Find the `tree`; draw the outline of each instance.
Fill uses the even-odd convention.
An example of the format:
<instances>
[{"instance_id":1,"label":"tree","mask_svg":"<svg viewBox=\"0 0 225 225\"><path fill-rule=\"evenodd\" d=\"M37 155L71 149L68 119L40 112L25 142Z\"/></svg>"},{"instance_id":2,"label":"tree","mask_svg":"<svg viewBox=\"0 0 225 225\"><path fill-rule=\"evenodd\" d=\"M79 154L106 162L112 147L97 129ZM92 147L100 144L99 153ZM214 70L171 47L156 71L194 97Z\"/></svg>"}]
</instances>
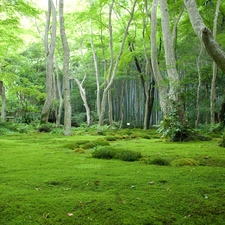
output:
<instances>
[{"instance_id":1,"label":"tree","mask_svg":"<svg viewBox=\"0 0 225 225\"><path fill-rule=\"evenodd\" d=\"M54 97L53 88L53 75L54 55L56 43L56 14L56 9L54 4L52 0L48 0L48 11L46 14L46 24L45 31L44 42L46 57L46 99L41 113L40 124L44 124L48 122L49 115L53 101ZM50 22L52 18L52 23L50 26ZM50 44L49 41L49 33L50 35Z\"/></svg>"},{"instance_id":2,"label":"tree","mask_svg":"<svg viewBox=\"0 0 225 225\"><path fill-rule=\"evenodd\" d=\"M215 113L216 93L216 79L218 71L218 67L216 63L214 61L213 64L213 75L211 85L210 105L211 119L211 123L213 126L216 122ZM220 9L221 0L218 0L217 3L216 7L214 20L213 27L213 37L216 38L218 21L219 7Z\"/></svg>"},{"instance_id":3,"label":"tree","mask_svg":"<svg viewBox=\"0 0 225 225\"><path fill-rule=\"evenodd\" d=\"M197 8L197 6L195 0L184 0L185 5L188 11L190 21L195 32L198 37L203 43L208 53L222 71L225 73L225 53L222 48L213 36L212 32L209 29L204 23L200 14Z\"/></svg>"},{"instance_id":4,"label":"tree","mask_svg":"<svg viewBox=\"0 0 225 225\"><path fill-rule=\"evenodd\" d=\"M70 95L69 67L70 55L70 50L68 44L66 35L65 31L64 18L64 10L63 12L64 6L64 0L60 0L59 3L59 8L60 28L60 33L63 49L63 79L64 99L64 135L69 136L71 136L71 114Z\"/></svg>"}]
</instances>

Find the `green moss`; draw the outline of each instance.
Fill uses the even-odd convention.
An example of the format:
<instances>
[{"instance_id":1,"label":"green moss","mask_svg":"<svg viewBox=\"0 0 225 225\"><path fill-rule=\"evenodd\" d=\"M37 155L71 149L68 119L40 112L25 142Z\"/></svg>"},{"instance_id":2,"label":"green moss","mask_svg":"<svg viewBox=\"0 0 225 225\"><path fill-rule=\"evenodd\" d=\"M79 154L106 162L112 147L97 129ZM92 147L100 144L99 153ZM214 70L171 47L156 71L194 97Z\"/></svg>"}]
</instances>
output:
<instances>
[{"instance_id":1,"label":"green moss","mask_svg":"<svg viewBox=\"0 0 225 225\"><path fill-rule=\"evenodd\" d=\"M171 162L171 165L174 166L178 167L183 166L198 166L199 164L199 162L193 159L189 158L179 158L181 159L177 159Z\"/></svg>"}]
</instances>

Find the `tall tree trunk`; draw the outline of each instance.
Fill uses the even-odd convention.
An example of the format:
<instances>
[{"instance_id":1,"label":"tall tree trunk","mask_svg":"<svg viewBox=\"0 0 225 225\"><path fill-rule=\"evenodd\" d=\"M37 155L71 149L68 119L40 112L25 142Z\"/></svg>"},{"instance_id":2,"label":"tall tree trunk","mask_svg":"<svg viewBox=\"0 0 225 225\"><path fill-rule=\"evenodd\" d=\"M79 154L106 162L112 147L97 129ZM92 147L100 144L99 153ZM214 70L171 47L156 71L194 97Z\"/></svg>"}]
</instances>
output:
<instances>
[{"instance_id":1,"label":"tall tree trunk","mask_svg":"<svg viewBox=\"0 0 225 225\"><path fill-rule=\"evenodd\" d=\"M179 97L179 77L178 72L176 66L175 52L174 49L172 36L170 31L169 14L168 8L167 1L163 0L159 0L160 4L161 17L163 39L165 52L166 63L168 76L169 78L169 92L170 106L170 110L174 109L178 110L179 119L182 120L183 112L182 114L182 109Z\"/></svg>"},{"instance_id":2,"label":"tall tree trunk","mask_svg":"<svg viewBox=\"0 0 225 225\"><path fill-rule=\"evenodd\" d=\"M211 120L211 124L213 124L213 126L216 122L215 113L216 95L216 80L217 76L218 68L215 62L213 62L213 76L211 84L211 88L210 103ZM218 0L217 2L215 14L213 28L213 34L214 38L216 38L217 30L217 25L219 10L221 2L221 0Z\"/></svg>"},{"instance_id":3,"label":"tall tree trunk","mask_svg":"<svg viewBox=\"0 0 225 225\"><path fill-rule=\"evenodd\" d=\"M48 11L46 15L46 26L45 30L44 43L46 55L46 98L41 114L40 123L43 124L47 123L49 115L53 101L53 95L54 97L53 90L53 60L56 42L56 11L55 6L52 0L48 0ZM51 33L51 38L50 45L48 39L49 37L49 33ZM52 23L50 27L51 14L52 16Z\"/></svg>"},{"instance_id":4,"label":"tall tree trunk","mask_svg":"<svg viewBox=\"0 0 225 225\"><path fill-rule=\"evenodd\" d=\"M1 122L4 122L6 119L6 100L5 89L3 81L0 81L0 94L2 99L1 114Z\"/></svg>"},{"instance_id":5,"label":"tall tree trunk","mask_svg":"<svg viewBox=\"0 0 225 225\"><path fill-rule=\"evenodd\" d=\"M56 127L59 127L60 126L60 122L61 118L63 105L63 101L61 89L61 83L59 78L58 67L56 59L56 56L55 58L55 74L56 74L54 83L55 89L54 87L55 91L55 100L56 98L59 102L59 105L57 106L55 106L55 111L56 123Z\"/></svg>"},{"instance_id":6,"label":"tall tree trunk","mask_svg":"<svg viewBox=\"0 0 225 225\"><path fill-rule=\"evenodd\" d=\"M160 101L161 110L165 116L168 112L168 108L167 107L168 103L167 92L168 86L164 80L160 72L159 67L157 55L157 46L156 42L157 26L157 12L158 0L153 0L152 6L151 23L151 61L154 79L156 83L158 90ZM149 14L148 12L145 13Z\"/></svg>"},{"instance_id":7,"label":"tall tree trunk","mask_svg":"<svg viewBox=\"0 0 225 225\"><path fill-rule=\"evenodd\" d=\"M197 7L195 0L184 0L185 5L188 11L189 17L193 28L199 39L203 42L206 49L208 53L222 71L225 73L225 53L213 36L213 35L209 29L204 23L198 10Z\"/></svg>"},{"instance_id":8,"label":"tall tree trunk","mask_svg":"<svg viewBox=\"0 0 225 225\"><path fill-rule=\"evenodd\" d=\"M63 49L63 80L64 100L64 135L67 136L71 136L71 113L70 94L70 87L69 70L70 50L68 44L66 35L65 31L64 18L64 0L60 0L59 3L59 11L60 29L60 33Z\"/></svg>"},{"instance_id":9,"label":"tall tree trunk","mask_svg":"<svg viewBox=\"0 0 225 225\"><path fill-rule=\"evenodd\" d=\"M199 54L197 59L197 63L198 77L198 81L197 96L196 106L197 110L197 117L195 123L195 128L198 128L198 124L199 124L201 109L200 111L200 97L202 82L201 83L202 79L201 74L200 64L200 60L203 50L203 46L201 45L200 53Z\"/></svg>"}]
</instances>

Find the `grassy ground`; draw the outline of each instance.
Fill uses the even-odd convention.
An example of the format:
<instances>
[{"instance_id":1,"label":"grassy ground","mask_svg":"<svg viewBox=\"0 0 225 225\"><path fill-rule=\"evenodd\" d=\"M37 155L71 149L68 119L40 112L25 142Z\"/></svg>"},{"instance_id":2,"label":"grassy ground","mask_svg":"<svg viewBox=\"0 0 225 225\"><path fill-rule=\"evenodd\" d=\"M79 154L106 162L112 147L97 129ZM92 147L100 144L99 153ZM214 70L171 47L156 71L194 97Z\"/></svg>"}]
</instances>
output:
<instances>
[{"instance_id":1,"label":"grassy ground","mask_svg":"<svg viewBox=\"0 0 225 225\"><path fill-rule=\"evenodd\" d=\"M116 134L117 140L111 141L110 145L116 148L122 148L141 152L143 157L140 161L132 162L127 162L119 160L107 160L92 158L93 149L88 149L82 154L68 148L68 144L83 140L94 141L101 137L96 135L76 133L71 137L65 137L60 134L44 134L40 133L4 135L0 137L0 225L25 225L29 224L36 225L87 225L91 224L96 225L158 225L163 224L168 225L172 224L179 225L221 225L225 223L225 149L217 145L218 140L203 142L172 143L161 141L151 130L147 134L152 139L141 138L139 134L133 132ZM164 166L156 165L161 161L167 161L170 165Z\"/></svg>"}]
</instances>

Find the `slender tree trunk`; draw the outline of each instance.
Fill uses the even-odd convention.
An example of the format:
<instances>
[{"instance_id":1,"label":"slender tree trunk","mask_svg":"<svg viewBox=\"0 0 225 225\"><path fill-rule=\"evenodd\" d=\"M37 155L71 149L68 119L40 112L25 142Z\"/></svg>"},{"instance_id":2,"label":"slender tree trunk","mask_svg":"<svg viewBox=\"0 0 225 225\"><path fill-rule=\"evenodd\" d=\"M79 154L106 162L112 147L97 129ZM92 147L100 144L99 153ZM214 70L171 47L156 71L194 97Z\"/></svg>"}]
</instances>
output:
<instances>
[{"instance_id":1,"label":"slender tree trunk","mask_svg":"<svg viewBox=\"0 0 225 225\"><path fill-rule=\"evenodd\" d=\"M58 99L59 103L59 104L58 108L56 105L55 109L56 125L56 127L59 127L60 126L60 122L62 113L63 104L63 100L61 90L61 86L59 77L57 61L56 62L56 57L55 60L55 75L56 73L55 82L55 98Z\"/></svg>"},{"instance_id":2,"label":"slender tree trunk","mask_svg":"<svg viewBox=\"0 0 225 225\"><path fill-rule=\"evenodd\" d=\"M199 13L195 0L184 0L185 5L188 11L188 12L192 26L195 32L199 38L204 44L205 47L208 53L222 71L225 73L225 53L213 36L213 35L209 29L204 23Z\"/></svg>"},{"instance_id":3,"label":"slender tree trunk","mask_svg":"<svg viewBox=\"0 0 225 225\"><path fill-rule=\"evenodd\" d=\"M180 106L178 105L181 105L179 97L179 77L178 72L176 66L175 52L174 49L172 36L170 31L169 14L168 8L167 1L163 0L159 0L160 4L161 17L163 39L165 52L166 63L168 76L169 78L169 87L170 85L169 92L170 106L171 110L176 109L180 111L182 110ZM178 114L180 118L180 120L182 120L182 116L183 114L184 113L180 112Z\"/></svg>"},{"instance_id":4,"label":"slender tree trunk","mask_svg":"<svg viewBox=\"0 0 225 225\"><path fill-rule=\"evenodd\" d=\"M60 33L63 49L63 79L64 99L64 135L67 136L71 136L71 113L70 94L70 86L69 71L70 51L68 44L66 35L65 31L64 18L64 11L63 13L64 7L64 0L59 0L59 9L60 29Z\"/></svg>"},{"instance_id":5,"label":"slender tree trunk","mask_svg":"<svg viewBox=\"0 0 225 225\"><path fill-rule=\"evenodd\" d=\"M0 81L0 94L2 99L1 114L1 122L4 122L6 119L6 100L5 89L3 81Z\"/></svg>"},{"instance_id":6,"label":"slender tree trunk","mask_svg":"<svg viewBox=\"0 0 225 225\"><path fill-rule=\"evenodd\" d=\"M86 112L86 116L87 118L86 123L87 121L87 126L90 126L91 124L91 114L89 106L87 101L86 92L84 88L83 89L83 84L86 78L86 74L82 81L81 83L77 78L71 78L74 79L78 86L82 100L83 101Z\"/></svg>"},{"instance_id":7,"label":"slender tree trunk","mask_svg":"<svg viewBox=\"0 0 225 225\"><path fill-rule=\"evenodd\" d=\"M158 0L153 0L152 6L151 23L151 61L154 79L156 83L158 90L160 101L160 105L163 113L165 116L168 112L168 107L167 109L168 104L167 93L168 86L164 80L160 72L159 67L157 55L157 46L156 42L157 26L157 12Z\"/></svg>"},{"instance_id":8,"label":"slender tree trunk","mask_svg":"<svg viewBox=\"0 0 225 225\"><path fill-rule=\"evenodd\" d=\"M46 55L46 99L42 110L41 115L40 123L43 124L47 123L49 115L53 101L53 95L54 97L53 90L53 60L56 42L56 11L55 6L52 0L48 0L48 11L46 15L46 24L44 42L45 49ZM50 46L48 40L49 36L49 33L51 33L51 37ZM52 23L50 27L51 14L52 16Z\"/></svg>"},{"instance_id":9,"label":"slender tree trunk","mask_svg":"<svg viewBox=\"0 0 225 225\"><path fill-rule=\"evenodd\" d=\"M101 106L101 100L100 83L100 77L98 63L97 56L93 40L93 34L92 23L92 19L91 17L90 24L90 38L91 36L90 40L93 57L95 70L96 81L97 91L97 113L98 117L100 116Z\"/></svg>"},{"instance_id":10,"label":"slender tree trunk","mask_svg":"<svg viewBox=\"0 0 225 225\"><path fill-rule=\"evenodd\" d=\"M216 122L215 113L216 95L216 81L218 69L217 65L214 61L213 63L213 76L211 84L211 88L210 103L211 120L211 124L213 124L213 126ZM217 25L219 10L221 2L221 0L218 0L217 2L215 14L213 28L213 34L214 38L216 38L217 30Z\"/></svg>"},{"instance_id":11,"label":"slender tree trunk","mask_svg":"<svg viewBox=\"0 0 225 225\"><path fill-rule=\"evenodd\" d=\"M197 96L196 106L197 110L197 117L195 123L195 128L198 128L200 117L201 110L200 109L200 96L202 83L201 80L202 80L201 75L200 63L201 57L203 50L203 46L201 45L200 53L199 54L197 60L198 77L198 81Z\"/></svg>"},{"instance_id":12,"label":"slender tree trunk","mask_svg":"<svg viewBox=\"0 0 225 225\"><path fill-rule=\"evenodd\" d=\"M109 110L108 108L108 114L110 127L112 130L113 125L113 121L112 110L113 112L112 103L112 92L111 87L108 92L108 106Z\"/></svg>"}]
</instances>

